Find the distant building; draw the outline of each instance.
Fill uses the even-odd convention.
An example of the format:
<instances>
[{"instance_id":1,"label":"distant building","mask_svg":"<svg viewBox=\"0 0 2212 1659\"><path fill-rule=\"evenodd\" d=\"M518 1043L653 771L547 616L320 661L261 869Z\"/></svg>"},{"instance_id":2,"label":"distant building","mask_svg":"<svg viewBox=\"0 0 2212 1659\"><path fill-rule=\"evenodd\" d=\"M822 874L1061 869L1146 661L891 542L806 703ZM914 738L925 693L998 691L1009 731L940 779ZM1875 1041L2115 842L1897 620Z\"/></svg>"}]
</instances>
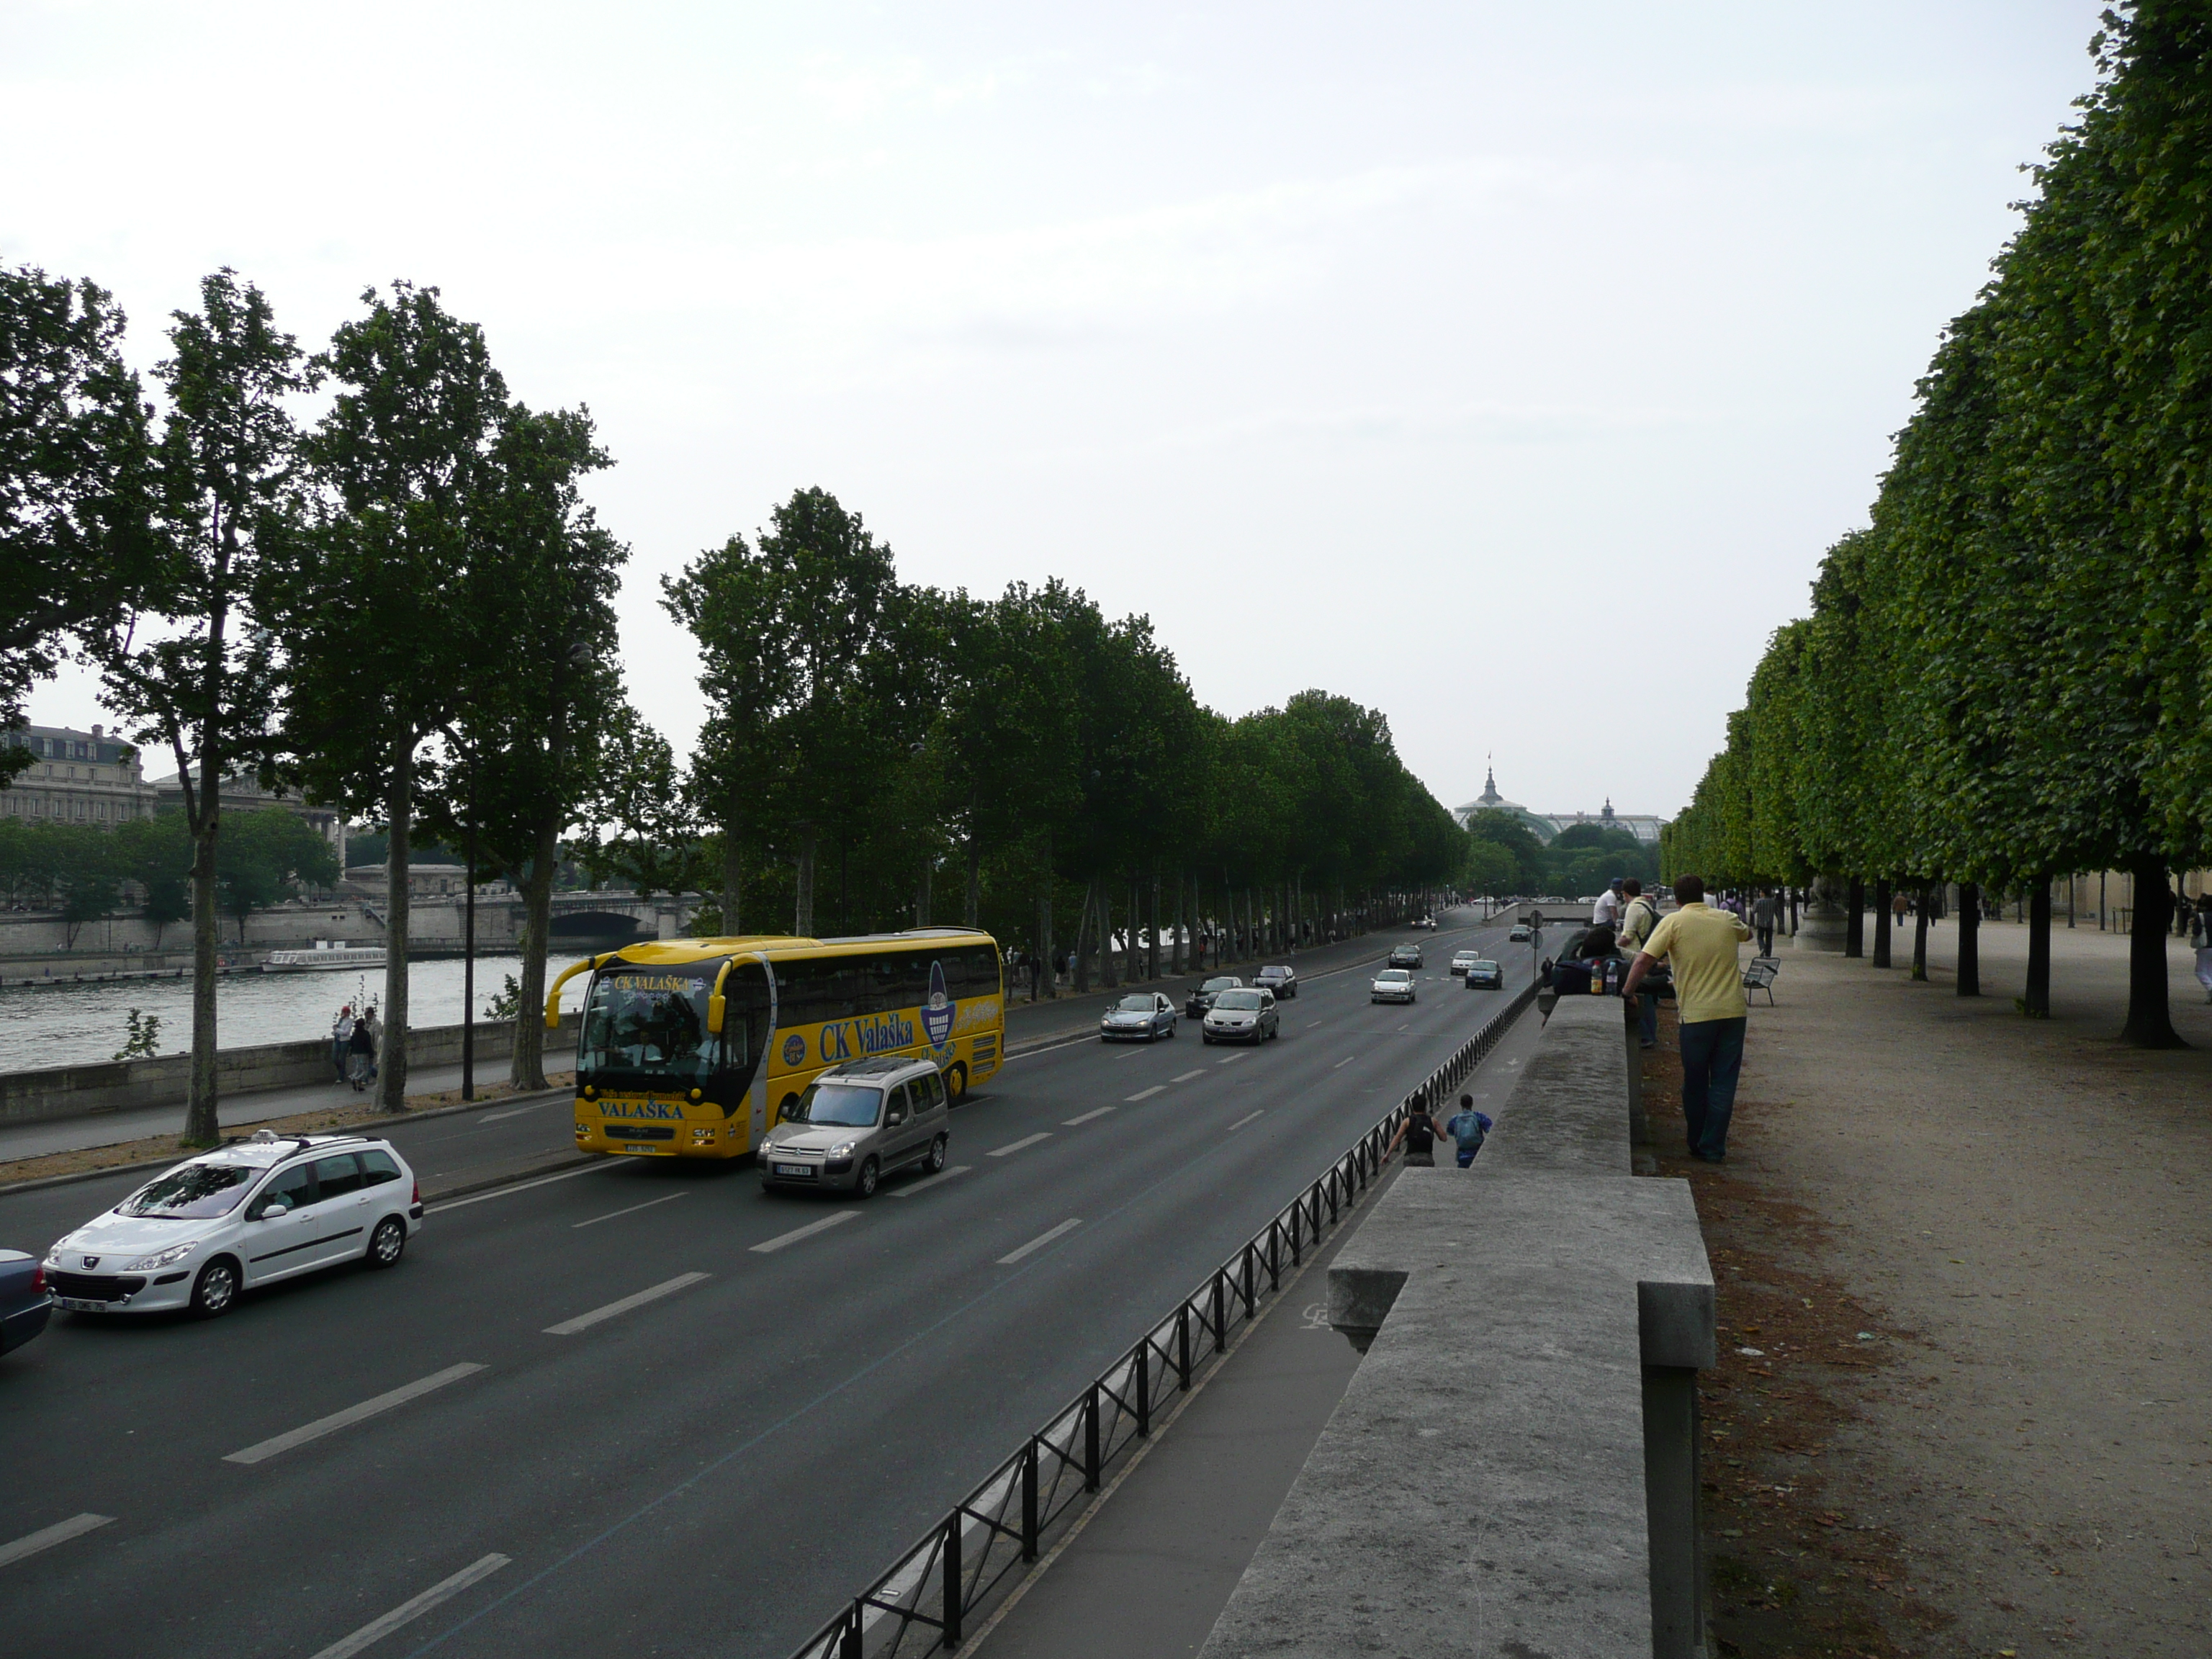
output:
<instances>
[{"instance_id":1,"label":"distant building","mask_svg":"<svg viewBox=\"0 0 2212 1659\"><path fill-rule=\"evenodd\" d=\"M466 889L467 866L457 864L424 864L410 862L408 874L410 896L416 898L463 895ZM381 898L386 894L388 865L380 863L349 867L344 872L346 887L368 896ZM479 892L484 890L485 884L479 884Z\"/></svg>"},{"instance_id":2,"label":"distant building","mask_svg":"<svg viewBox=\"0 0 2212 1659\"><path fill-rule=\"evenodd\" d=\"M88 731L30 726L0 733L0 744L31 750L34 763L0 790L0 816L43 822L108 828L126 820L152 817L157 807L156 790L144 781L137 749L94 725Z\"/></svg>"},{"instance_id":3,"label":"distant building","mask_svg":"<svg viewBox=\"0 0 2212 1659\"><path fill-rule=\"evenodd\" d=\"M219 805L224 813L250 813L270 805L281 806L306 820L330 845L341 870L344 868L347 834L344 815L340 810L310 805L296 795L283 794L263 787L255 774L245 773L223 778L219 791ZM175 775L156 781L151 787L162 810L183 810L185 793L181 778Z\"/></svg>"},{"instance_id":4,"label":"distant building","mask_svg":"<svg viewBox=\"0 0 2212 1659\"><path fill-rule=\"evenodd\" d=\"M1616 814L1608 797L1600 812L1539 813L1501 797L1495 784L1494 770L1486 772L1486 788L1480 798L1454 809L1454 816L1463 826L1474 813L1486 811L1503 811L1512 815L1547 846L1563 830L1578 823L1594 823L1604 828L1628 830L1642 843L1656 846L1665 820L1652 815Z\"/></svg>"}]
</instances>

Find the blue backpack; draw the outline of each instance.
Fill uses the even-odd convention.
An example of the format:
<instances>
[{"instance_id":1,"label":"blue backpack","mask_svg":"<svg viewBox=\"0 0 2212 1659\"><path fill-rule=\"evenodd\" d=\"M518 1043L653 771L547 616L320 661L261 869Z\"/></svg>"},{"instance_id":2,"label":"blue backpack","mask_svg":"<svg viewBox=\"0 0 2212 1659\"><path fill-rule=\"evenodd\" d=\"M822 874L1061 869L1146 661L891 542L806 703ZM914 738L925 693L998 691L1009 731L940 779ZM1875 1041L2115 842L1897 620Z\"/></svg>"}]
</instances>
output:
<instances>
[{"instance_id":1,"label":"blue backpack","mask_svg":"<svg viewBox=\"0 0 2212 1659\"><path fill-rule=\"evenodd\" d=\"M1461 1150L1480 1149L1492 1125L1492 1120L1480 1111L1462 1111L1449 1121L1447 1130Z\"/></svg>"}]
</instances>

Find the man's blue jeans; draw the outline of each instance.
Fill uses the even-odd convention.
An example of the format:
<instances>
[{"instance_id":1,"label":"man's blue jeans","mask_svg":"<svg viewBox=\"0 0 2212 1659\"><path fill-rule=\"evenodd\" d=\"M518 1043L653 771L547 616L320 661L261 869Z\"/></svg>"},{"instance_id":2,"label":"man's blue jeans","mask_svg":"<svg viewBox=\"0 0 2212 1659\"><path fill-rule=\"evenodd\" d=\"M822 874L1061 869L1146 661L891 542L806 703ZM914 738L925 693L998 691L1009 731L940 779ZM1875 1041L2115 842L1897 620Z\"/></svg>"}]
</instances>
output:
<instances>
[{"instance_id":1,"label":"man's blue jeans","mask_svg":"<svg viewBox=\"0 0 2212 1659\"><path fill-rule=\"evenodd\" d=\"M1691 1154L1713 1159L1723 1156L1742 1055L1747 1018L1741 1018L1682 1024L1678 1029L1683 1075L1682 1102Z\"/></svg>"}]
</instances>

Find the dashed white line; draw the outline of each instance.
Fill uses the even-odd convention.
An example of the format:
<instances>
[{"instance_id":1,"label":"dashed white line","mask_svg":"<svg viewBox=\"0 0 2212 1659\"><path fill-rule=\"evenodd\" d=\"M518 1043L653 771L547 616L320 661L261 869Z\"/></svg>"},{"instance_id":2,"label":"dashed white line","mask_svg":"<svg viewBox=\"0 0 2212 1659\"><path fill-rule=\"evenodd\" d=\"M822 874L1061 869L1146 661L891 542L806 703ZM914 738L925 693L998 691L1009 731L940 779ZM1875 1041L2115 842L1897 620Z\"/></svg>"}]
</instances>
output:
<instances>
[{"instance_id":1,"label":"dashed white line","mask_svg":"<svg viewBox=\"0 0 2212 1659\"><path fill-rule=\"evenodd\" d=\"M297 1428L225 1455L223 1461L251 1466L373 1417L487 1369L483 1364L463 1362Z\"/></svg>"},{"instance_id":2,"label":"dashed white line","mask_svg":"<svg viewBox=\"0 0 2212 1659\"><path fill-rule=\"evenodd\" d=\"M974 1166L957 1165L917 1182L890 1190L890 1195L895 1198L904 1198L923 1191L960 1175L969 1172Z\"/></svg>"},{"instance_id":3,"label":"dashed white line","mask_svg":"<svg viewBox=\"0 0 2212 1659\"><path fill-rule=\"evenodd\" d=\"M1130 1103L1140 1102L1165 1091L1166 1085L1163 1085L1150 1087L1126 1097L1126 1102Z\"/></svg>"},{"instance_id":4,"label":"dashed white line","mask_svg":"<svg viewBox=\"0 0 2212 1659\"><path fill-rule=\"evenodd\" d=\"M0 1547L0 1566L5 1566L111 1523L115 1518L87 1512L27 1534Z\"/></svg>"},{"instance_id":5,"label":"dashed white line","mask_svg":"<svg viewBox=\"0 0 2212 1659\"><path fill-rule=\"evenodd\" d=\"M557 1101L541 1101L530 1105L483 1114L476 1121L480 1125L492 1123L547 1107L562 1103Z\"/></svg>"},{"instance_id":6,"label":"dashed white line","mask_svg":"<svg viewBox=\"0 0 2212 1659\"><path fill-rule=\"evenodd\" d=\"M1118 1109L1111 1105L1097 1108L1071 1119L1063 1121L1064 1127L1077 1127L1113 1112Z\"/></svg>"},{"instance_id":7,"label":"dashed white line","mask_svg":"<svg viewBox=\"0 0 2212 1659\"><path fill-rule=\"evenodd\" d=\"M1082 1224L1080 1218L1070 1218L1049 1230L999 1260L997 1265L1014 1265L1025 1257L1068 1233Z\"/></svg>"},{"instance_id":8,"label":"dashed white line","mask_svg":"<svg viewBox=\"0 0 2212 1659\"><path fill-rule=\"evenodd\" d=\"M611 1163L595 1163L586 1166L506 1186L488 1192L428 1205L425 1213L435 1213L513 1194L523 1191L613 1167Z\"/></svg>"},{"instance_id":9,"label":"dashed white line","mask_svg":"<svg viewBox=\"0 0 2212 1659\"><path fill-rule=\"evenodd\" d=\"M710 1277L704 1272L694 1272L680 1275L545 1329L544 1334L572 1335L600 1322L663 1297ZM844 1217L859 1213L848 1211ZM754 1246L757 1250L765 1247Z\"/></svg>"},{"instance_id":10,"label":"dashed white line","mask_svg":"<svg viewBox=\"0 0 2212 1659\"><path fill-rule=\"evenodd\" d=\"M1240 1052L1224 1056L1214 1063L1218 1066L1225 1066L1239 1060L1247 1056L1245 1053Z\"/></svg>"},{"instance_id":11,"label":"dashed white line","mask_svg":"<svg viewBox=\"0 0 2212 1659\"><path fill-rule=\"evenodd\" d=\"M1051 1132L1040 1132L991 1150L986 1155L994 1158L1006 1156L1052 1138Z\"/></svg>"},{"instance_id":12,"label":"dashed white line","mask_svg":"<svg viewBox=\"0 0 2212 1659\"><path fill-rule=\"evenodd\" d=\"M1252 1112L1227 1127L1225 1133L1236 1130L1254 1121L1258 1117L1264 1115L1264 1109Z\"/></svg>"},{"instance_id":13,"label":"dashed white line","mask_svg":"<svg viewBox=\"0 0 2212 1659\"><path fill-rule=\"evenodd\" d=\"M1170 1083L1179 1083L1190 1080L1204 1075L1204 1068L1200 1067L1183 1073L1170 1079Z\"/></svg>"},{"instance_id":14,"label":"dashed white line","mask_svg":"<svg viewBox=\"0 0 2212 1659\"><path fill-rule=\"evenodd\" d=\"M1344 1060L1336 1063L1331 1069L1340 1069L1344 1066L1352 1063L1358 1059L1358 1055L1348 1056Z\"/></svg>"},{"instance_id":15,"label":"dashed white line","mask_svg":"<svg viewBox=\"0 0 2212 1659\"><path fill-rule=\"evenodd\" d=\"M836 1212L822 1218L750 1247L751 1253L772 1254L857 1218L862 1212L850 1209Z\"/></svg>"},{"instance_id":16,"label":"dashed white line","mask_svg":"<svg viewBox=\"0 0 2212 1659\"><path fill-rule=\"evenodd\" d=\"M603 1221L617 1218L690 1195L688 1191L680 1191L572 1224L574 1228L587 1227Z\"/></svg>"},{"instance_id":17,"label":"dashed white line","mask_svg":"<svg viewBox=\"0 0 2212 1659\"><path fill-rule=\"evenodd\" d=\"M312 1659L350 1659L381 1638L510 1564L510 1558L500 1553L490 1553L313 1656Z\"/></svg>"}]
</instances>

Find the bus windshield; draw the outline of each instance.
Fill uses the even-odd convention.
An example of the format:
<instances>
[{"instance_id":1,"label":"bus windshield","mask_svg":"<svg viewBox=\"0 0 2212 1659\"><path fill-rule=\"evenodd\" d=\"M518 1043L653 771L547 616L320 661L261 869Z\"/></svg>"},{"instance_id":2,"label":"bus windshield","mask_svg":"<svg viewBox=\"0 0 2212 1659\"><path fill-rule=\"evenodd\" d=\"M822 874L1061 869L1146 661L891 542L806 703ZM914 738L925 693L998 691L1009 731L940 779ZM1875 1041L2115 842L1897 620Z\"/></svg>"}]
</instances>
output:
<instances>
[{"instance_id":1,"label":"bus windshield","mask_svg":"<svg viewBox=\"0 0 2212 1659\"><path fill-rule=\"evenodd\" d=\"M685 1089L706 1084L713 1069L714 1043L707 1032L708 1000L714 985L711 977L661 969L604 971L594 981L584 1015L577 1056L578 1078L603 1088Z\"/></svg>"}]
</instances>

